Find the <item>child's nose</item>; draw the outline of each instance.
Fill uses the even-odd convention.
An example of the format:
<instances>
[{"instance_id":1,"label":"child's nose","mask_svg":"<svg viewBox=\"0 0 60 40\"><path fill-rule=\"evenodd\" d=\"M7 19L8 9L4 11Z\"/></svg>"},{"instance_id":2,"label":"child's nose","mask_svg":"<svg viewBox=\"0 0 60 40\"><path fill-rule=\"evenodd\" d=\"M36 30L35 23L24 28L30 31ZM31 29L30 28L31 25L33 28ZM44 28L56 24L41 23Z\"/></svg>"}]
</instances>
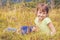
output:
<instances>
[{"instance_id":1,"label":"child's nose","mask_svg":"<svg viewBox=\"0 0 60 40\"><path fill-rule=\"evenodd\" d=\"M43 14L40 14L40 16L43 16Z\"/></svg>"}]
</instances>

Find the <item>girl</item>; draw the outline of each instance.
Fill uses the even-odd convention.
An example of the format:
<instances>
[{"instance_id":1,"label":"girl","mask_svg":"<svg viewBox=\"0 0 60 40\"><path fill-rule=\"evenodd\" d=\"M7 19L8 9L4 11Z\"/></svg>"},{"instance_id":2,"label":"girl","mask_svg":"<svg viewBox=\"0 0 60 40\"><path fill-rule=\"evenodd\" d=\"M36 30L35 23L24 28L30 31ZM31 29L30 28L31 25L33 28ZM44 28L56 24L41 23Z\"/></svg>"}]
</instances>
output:
<instances>
[{"instance_id":1,"label":"girl","mask_svg":"<svg viewBox=\"0 0 60 40\"><path fill-rule=\"evenodd\" d=\"M56 32L56 31L53 24L52 23L52 22L48 16L48 12L49 10L47 4L41 3L40 2L37 6L37 10L36 15L37 16L34 21L37 27L38 26L39 27L42 34L51 35L51 36L55 34Z\"/></svg>"}]
</instances>

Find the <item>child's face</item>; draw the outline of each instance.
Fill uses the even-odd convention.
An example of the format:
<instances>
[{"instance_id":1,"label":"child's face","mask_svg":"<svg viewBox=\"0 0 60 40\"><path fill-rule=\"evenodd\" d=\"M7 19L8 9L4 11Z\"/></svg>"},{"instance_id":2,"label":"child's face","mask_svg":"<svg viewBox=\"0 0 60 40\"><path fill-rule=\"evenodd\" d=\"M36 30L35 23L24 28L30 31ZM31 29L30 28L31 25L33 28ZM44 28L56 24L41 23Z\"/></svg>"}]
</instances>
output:
<instances>
[{"instance_id":1,"label":"child's face","mask_svg":"<svg viewBox=\"0 0 60 40\"><path fill-rule=\"evenodd\" d=\"M44 11L38 10L37 15L37 16L40 20L44 19L47 15L46 11Z\"/></svg>"}]
</instances>

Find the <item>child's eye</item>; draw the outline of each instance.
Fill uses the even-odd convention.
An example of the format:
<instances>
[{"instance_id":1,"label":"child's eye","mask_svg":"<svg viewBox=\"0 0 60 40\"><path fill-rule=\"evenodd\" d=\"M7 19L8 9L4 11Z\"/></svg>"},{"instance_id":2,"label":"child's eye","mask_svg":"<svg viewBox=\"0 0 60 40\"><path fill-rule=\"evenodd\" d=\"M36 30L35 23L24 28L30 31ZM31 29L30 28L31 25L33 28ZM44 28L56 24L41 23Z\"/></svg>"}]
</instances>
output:
<instances>
[{"instance_id":1,"label":"child's eye","mask_svg":"<svg viewBox=\"0 0 60 40\"><path fill-rule=\"evenodd\" d=\"M47 13L42 13L45 14Z\"/></svg>"}]
</instances>

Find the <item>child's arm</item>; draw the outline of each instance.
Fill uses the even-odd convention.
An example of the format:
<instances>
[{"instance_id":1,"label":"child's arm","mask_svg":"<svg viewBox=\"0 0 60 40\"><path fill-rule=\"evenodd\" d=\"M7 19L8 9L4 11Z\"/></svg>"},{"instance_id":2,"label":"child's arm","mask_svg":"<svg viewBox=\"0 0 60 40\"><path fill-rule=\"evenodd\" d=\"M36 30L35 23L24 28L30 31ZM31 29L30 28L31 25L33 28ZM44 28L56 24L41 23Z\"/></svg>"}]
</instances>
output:
<instances>
[{"instance_id":1,"label":"child's arm","mask_svg":"<svg viewBox=\"0 0 60 40\"><path fill-rule=\"evenodd\" d=\"M51 35L53 35L57 32L56 31L54 26L51 21L48 25L51 30Z\"/></svg>"}]
</instances>

